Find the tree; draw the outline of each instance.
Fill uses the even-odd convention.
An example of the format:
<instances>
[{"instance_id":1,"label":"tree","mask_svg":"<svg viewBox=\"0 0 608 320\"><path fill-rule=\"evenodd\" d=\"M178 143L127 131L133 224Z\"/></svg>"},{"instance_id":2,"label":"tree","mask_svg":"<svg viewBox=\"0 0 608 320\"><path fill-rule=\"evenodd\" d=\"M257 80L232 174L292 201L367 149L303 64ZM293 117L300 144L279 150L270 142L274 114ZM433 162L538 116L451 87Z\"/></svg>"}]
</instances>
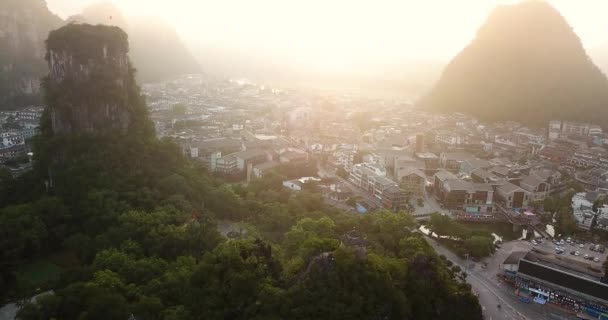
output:
<instances>
[{"instance_id":1,"label":"tree","mask_svg":"<svg viewBox=\"0 0 608 320\"><path fill-rule=\"evenodd\" d=\"M220 244L215 250L206 254L192 277L191 284L191 294L189 298L189 309L201 319L248 319L255 318L260 312L266 292L272 291L277 282L280 271L280 266L273 256L271 247L262 241L242 240L236 240Z\"/></svg>"},{"instance_id":2,"label":"tree","mask_svg":"<svg viewBox=\"0 0 608 320\"><path fill-rule=\"evenodd\" d=\"M312 260L301 275L301 280L288 291L289 303L288 313L281 318L290 319L413 319L410 303L405 294L397 287L397 282L403 275L406 269L404 263L387 259L371 254L360 258L355 251L340 248L331 254L322 256Z\"/></svg>"},{"instance_id":3,"label":"tree","mask_svg":"<svg viewBox=\"0 0 608 320\"><path fill-rule=\"evenodd\" d=\"M344 167L338 167L338 169L336 171L336 175L344 179L348 179L349 175L349 172L344 169Z\"/></svg>"},{"instance_id":4,"label":"tree","mask_svg":"<svg viewBox=\"0 0 608 320\"><path fill-rule=\"evenodd\" d=\"M283 244L286 254L290 257L298 256L304 259L309 258L320 253L334 250L339 246L339 242L335 237L335 224L330 218L323 218L316 220L305 218L292 227L290 231L285 234L285 238Z\"/></svg>"},{"instance_id":5,"label":"tree","mask_svg":"<svg viewBox=\"0 0 608 320\"><path fill-rule=\"evenodd\" d=\"M487 237L479 236L472 236L472 237L464 241L464 245L465 249L471 256L478 257L484 257L488 256L493 252L494 248L492 239Z\"/></svg>"},{"instance_id":6,"label":"tree","mask_svg":"<svg viewBox=\"0 0 608 320\"><path fill-rule=\"evenodd\" d=\"M566 235L573 235L578 229L577 223L575 218L571 211L571 208L564 207L560 209L557 215L556 223L556 233Z\"/></svg>"},{"instance_id":7,"label":"tree","mask_svg":"<svg viewBox=\"0 0 608 320\"><path fill-rule=\"evenodd\" d=\"M368 235L368 240L378 244L384 250L394 253L400 252L399 241L403 238L410 235L411 230L415 225L414 219L411 215L403 213L396 213L385 210L383 210L376 213L364 216L362 222L361 231Z\"/></svg>"},{"instance_id":8,"label":"tree","mask_svg":"<svg viewBox=\"0 0 608 320\"><path fill-rule=\"evenodd\" d=\"M352 207L356 207L357 202L361 199L357 196L355 196L347 199L345 203L350 206Z\"/></svg>"}]
</instances>

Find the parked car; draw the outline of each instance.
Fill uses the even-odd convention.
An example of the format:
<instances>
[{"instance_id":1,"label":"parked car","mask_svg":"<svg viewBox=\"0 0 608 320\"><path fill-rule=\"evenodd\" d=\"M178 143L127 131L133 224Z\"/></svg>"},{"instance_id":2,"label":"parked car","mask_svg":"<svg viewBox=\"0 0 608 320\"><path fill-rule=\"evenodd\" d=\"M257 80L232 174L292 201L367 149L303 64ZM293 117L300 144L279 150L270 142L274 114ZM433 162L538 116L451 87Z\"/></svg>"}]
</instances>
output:
<instances>
[{"instance_id":1,"label":"parked car","mask_svg":"<svg viewBox=\"0 0 608 320\"><path fill-rule=\"evenodd\" d=\"M579 250L578 252L577 250L575 253L575 256L579 256L580 254Z\"/></svg>"},{"instance_id":2,"label":"parked car","mask_svg":"<svg viewBox=\"0 0 608 320\"><path fill-rule=\"evenodd\" d=\"M524 303L530 303L530 299L526 297L520 297L519 300Z\"/></svg>"},{"instance_id":3,"label":"parked car","mask_svg":"<svg viewBox=\"0 0 608 320\"><path fill-rule=\"evenodd\" d=\"M575 255L575 251L571 251L570 253L571 255Z\"/></svg>"},{"instance_id":4,"label":"parked car","mask_svg":"<svg viewBox=\"0 0 608 320\"><path fill-rule=\"evenodd\" d=\"M594 257L593 261L595 262L599 262L601 260L597 257Z\"/></svg>"}]
</instances>

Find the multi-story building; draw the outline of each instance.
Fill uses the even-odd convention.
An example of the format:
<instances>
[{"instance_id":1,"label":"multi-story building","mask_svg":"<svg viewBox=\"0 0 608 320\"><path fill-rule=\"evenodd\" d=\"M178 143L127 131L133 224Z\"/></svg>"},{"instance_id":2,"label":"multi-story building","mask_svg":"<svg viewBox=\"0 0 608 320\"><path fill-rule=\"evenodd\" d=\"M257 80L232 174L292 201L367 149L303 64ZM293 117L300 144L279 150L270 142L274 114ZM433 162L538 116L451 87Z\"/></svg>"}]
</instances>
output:
<instances>
[{"instance_id":1,"label":"multi-story building","mask_svg":"<svg viewBox=\"0 0 608 320\"><path fill-rule=\"evenodd\" d=\"M474 156L468 153L464 152L441 152L439 160L441 167L451 172L456 173L460 172L461 164L468 160L474 160L475 158Z\"/></svg>"},{"instance_id":2,"label":"multi-story building","mask_svg":"<svg viewBox=\"0 0 608 320\"><path fill-rule=\"evenodd\" d=\"M354 157L355 152L347 150L337 150L330 155L328 159L329 164L335 167L343 167L345 170L350 171L353 165Z\"/></svg>"},{"instance_id":3,"label":"multi-story building","mask_svg":"<svg viewBox=\"0 0 608 320\"><path fill-rule=\"evenodd\" d=\"M408 195L401 189L397 186L394 185L384 190L383 195L382 203L384 208L389 209L393 211L398 211L403 210L407 208Z\"/></svg>"},{"instance_id":4,"label":"multi-story building","mask_svg":"<svg viewBox=\"0 0 608 320\"><path fill-rule=\"evenodd\" d=\"M20 145L25 143L23 137L19 135L9 132L3 132L5 133L0 133L1 143L2 144L0 147L7 148L7 147L11 147L16 145Z\"/></svg>"},{"instance_id":5,"label":"multi-story building","mask_svg":"<svg viewBox=\"0 0 608 320\"><path fill-rule=\"evenodd\" d=\"M608 168L608 154L605 150L601 149L585 149L583 150L579 149L574 152L566 161L567 163L572 165L583 169L597 167L604 168Z\"/></svg>"},{"instance_id":6,"label":"multi-story building","mask_svg":"<svg viewBox=\"0 0 608 320\"><path fill-rule=\"evenodd\" d=\"M497 199L503 203L506 208L511 209L518 209L526 207L529 205L530 197L530 193L515 184L508 182L496 188Z\"/></svg>"},{"instance_id":7,"label":"multi-story building","mask_svg":"<svg viewBox=\"0 0 608 320\"><path fill-rule=\"evenodd\" d=\"M235 153L233 155L237 160L237 167L239 171L243 172L248 169L248 165L254 165L259 164L265 162L269 160L267 155L265 151L258 149L249 149L251 150L246 150Z\"/></svg>"},{"instance_id":8,"label":"multi-story building","mask_svg":"<svg viewBox=\"0 0 608 320\"><path fill-rule=\"evenodd\" d=\"M469 159L462 162L459 171L467 175L471 175L472 172L478 169L487 169L493 166L488 162L488 161L480 159Z\"/></svg>"},{"instance_id":9,"label":"multi-story building","mask_svg":"<svg viewBox=\"0 0 608 320\"><path fill-rule=\"evenodd\" d=\"M550 191L550 184L542 179L535 175L528 175L530 176L525 176L520 180L519 186L523 189L529 192L530 196L530 201L543 201L548 195Z\"/></svg>"},{"instance_id":10,"label":"multi-story building","mask_svg":"<svg viewBox=\"0 0 608 320\"><path fill-rule=\"evenodd\" d=\"M592 125L591 125L587 123L583 123L568 121L563 121L561 127L561 132L564 134L588 135Z\"/></svg>"},{"instance_id":11,"label":"multi-story building","mask_svg":"<svg viewBox=\"0 0 608 320\"><path fill-rule=\"evenodd\" d=\"M545 137L544 135L535 133L529 130L519 130L513 133L513 134L515 141L519 144L543 145L545 142Z\"/></svg>"},{"instance_id":12,"label":"multi-story building","mask_svg":"<svg viewBox=\"0 0 608 320\"><path fill-rule=\"evenodd\" d=\"M395 177L394 177L401 187L409 195L415 197L420 197L424 195L426 184L426 177L424 173L418 169L411 167L405 167L395 171Z\"/></svg>"},{"instance_id":13,"label":"multi-story building","mask_svg":"<svg viewBox=\"0 0 608 320\"><path fill-rule=\"evenodd\" d=\"M460 210L472 213L488 213L494 211L494 203L493 199L494 195L494 191L491 185L483 183L477 183L468 181L451 179L444 181L441 186L440 196L440 200L443 204L445 208L452 210Z\"/></svg>"},{"instance_id":14,"label":"multi-story building","mask_svg":"<svg viewBox=\"0 0 608 320\"><path fill-rule=\"evenodd\" d=\"M444 144L449 146L454 147L463 143L463 138L458 134L445 130L447 131L442 131L438 132L435 136L435 142L438 143Z\"/></svg>"},{"instance_id":15,"label":"multi-story building","mask_svg":"<svg viewBox=\"0 0 608 320\"><path fill-rule=\"evenodd\" d=\"M551 304L563 309L571 310L577 314L577 318L586 319L608 319L608 285L600 281L601 273L590 271L598 268L590 266L586 269L585 265L595 263L589 262L574 261L566 257L555 257L553 253L529 251L531 252L514 252L503 262L502 266L505 277L511 279L517 288L517 294L524 297L528 297L536 303L543 304Z\"/></svg>"},{"instance_id":16,"label":"multi-story building","mask_svg":"<svg viewBox=\"0 0 608 320\"><path fill-rule=\"evenodd\" d=\"M239 173L240 171L238 168L237 158L233 155L228 155L223 157L216 159L215 164L215 172L222 175L234 175Z\"/></svg>"},{"instance_id":17,"label":"multi-story building","mask_svg":"<svg viewBox=\"0 0 608 320\"><path fill-rule=\"evenodd\" d=\"M434 191L437 196L441 198L443 189L442 188L443 183L448 180L456 179L456 176L450 172L445 170L438 170L433 176L433 185Z\"/></svg>"},{"instance_id":18,"label":"multi-story building","mask_svg":"<svg viewBox=\"0 0 608 320\"><path fill-rule=\"evenodd\" d=\"M406 204L407 195L405 191L399 188L399 185L386 177L386 171L379 167L369 164L362 163L354 165L350 173L349 179L352 183L372 196L383 205L383 207L398 211L406 208Z\"/></svg>"}]
</instances>

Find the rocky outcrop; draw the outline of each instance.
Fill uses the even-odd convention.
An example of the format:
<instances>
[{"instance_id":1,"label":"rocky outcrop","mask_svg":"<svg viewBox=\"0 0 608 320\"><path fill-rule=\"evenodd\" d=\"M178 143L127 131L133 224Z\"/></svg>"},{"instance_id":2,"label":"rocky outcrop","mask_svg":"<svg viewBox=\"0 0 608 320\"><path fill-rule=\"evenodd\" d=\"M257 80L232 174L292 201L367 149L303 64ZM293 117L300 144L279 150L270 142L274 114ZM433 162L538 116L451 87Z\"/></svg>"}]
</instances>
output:
<instances>
[{"instance_id":1,"label":"rocky outcrop","mask_svg":"<svg viewBox=\"0 0 608 320\"><path fill-rule=\"evenodd\" d=\"M23 105L39 103L40 97L40 80L47 72L44 56L45 52L44 42L50 31L60 26L62 22L60 18L52 14L48 9L44 0L1 0L0 5L0 109L13 109Z\"/></svg>"},{"instance_id":2,"label":"rocky outcrop","mask_svg":"<svg viewBox=\"0 0 608 320\"><path fill-rule=\"evenodd\" d=\"M100 25L94 26L86 24L70 24L52 32L47 41L47 61L50 72L44 83L47 95L48 111L54 135L69 134L74 135L96 133L126 133L132 125L138 112L143 112L138 89L133 77L133 71L129 61L127 36L120 28Z\"/></svg>"}]
</instances>

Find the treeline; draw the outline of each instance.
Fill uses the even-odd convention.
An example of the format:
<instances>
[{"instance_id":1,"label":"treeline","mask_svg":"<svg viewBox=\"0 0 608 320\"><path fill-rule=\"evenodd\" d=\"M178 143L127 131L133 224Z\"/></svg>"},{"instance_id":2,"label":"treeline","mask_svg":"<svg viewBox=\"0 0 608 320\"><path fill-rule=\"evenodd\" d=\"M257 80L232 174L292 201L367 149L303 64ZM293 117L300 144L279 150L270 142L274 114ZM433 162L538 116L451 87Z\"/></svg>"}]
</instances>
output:
<instances>
[{"instance_id":1,"label":"treeline","mask_svg":"<svg viewBox=\"0 0 608 320\"><path fill-rule=\"evenodd\" d=\"M383 212L362 217L349 215L325 205L320 194L305 192L292 194L282 187L280 176L271 175L254 181L247 187L232 187L222 184L205 174L204 169L183 159L173 145L167 142L154 142L143 150L127 143L117 144L99 140L92 144L73 145L81 156L55 173L52 188L36 187L40 180L26 177L24 181L3 180L3 189L30 183L32 187L22 198L36 199L18 204L3 198L5 206L0 212L3 298L28 297L35 288L20 287L17 270L30 260L56 252L69 252L76 256L78 262L63 272L57 282L47 284L56 293L40 297L35 304L27 303L19 314L18 319L126 319L132 314L138 319L381 319L481 319L480 306L461 277L449 269L419 234L412 233L416 225L410 215ZM238 238L229 240L219 234L216 223L219 218L240 222ZM354 246L347 235L356 234Z\"/></svg>"},{"instance_id":2,"label":"treeline","mask_svg":"<svg viewBox=\"0 0 608 320\"><path fill-rule=\"evenodd\" d=\"M449 217L438 213L433 213L428 224L429 229L441 237L446 237L440 240L451 248L457 254L463 257L466 255L473 257L485 257L491 255L495 250L493 235L487 231L473 230L466 226L453 220Z\"/></svg>"}]
</instances>

